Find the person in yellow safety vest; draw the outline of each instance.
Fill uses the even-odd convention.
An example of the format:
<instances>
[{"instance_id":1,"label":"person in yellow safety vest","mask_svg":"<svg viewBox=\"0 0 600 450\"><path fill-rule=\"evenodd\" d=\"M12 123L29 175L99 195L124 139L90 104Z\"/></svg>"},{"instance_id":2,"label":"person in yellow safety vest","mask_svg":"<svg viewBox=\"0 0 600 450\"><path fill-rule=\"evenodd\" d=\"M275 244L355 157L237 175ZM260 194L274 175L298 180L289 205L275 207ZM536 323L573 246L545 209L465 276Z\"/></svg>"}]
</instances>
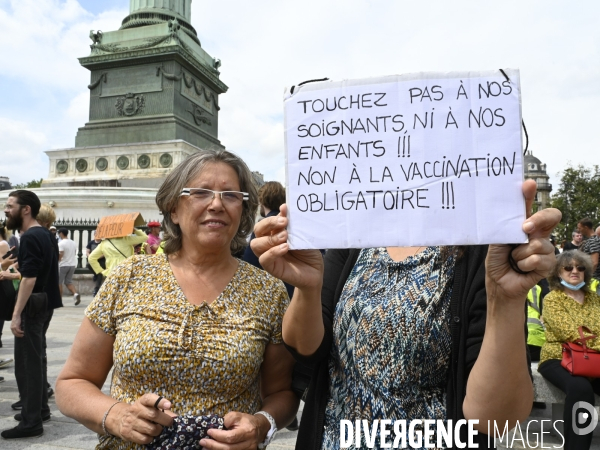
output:
<instances>
[{"instance_id":1,"label":"person in yellow safety vest","mask_svg":"<svg viewBox=\"0 0 600 450\"><path fill-rule=\"evenodd\" d=\"M531 357L531 361L539 361L541 348L545 341L545 332L543 324L541 320L541 296L542 288L536 284L529 292L527 296L527 322L528 332L527 345L528 345Z\"/></svg>"},{"instance_id":2,"label":"person in yellow safety vest","mask_svg":"<svg viewBox=\"0 0 600 450\"><path fill-rule=\"evenodd\" d=\"M590 282L590 290L600 295L600 293L598 290L598 286L600 285L600 281L594 278L592 278Z\"/></svg>"}]
</instances>

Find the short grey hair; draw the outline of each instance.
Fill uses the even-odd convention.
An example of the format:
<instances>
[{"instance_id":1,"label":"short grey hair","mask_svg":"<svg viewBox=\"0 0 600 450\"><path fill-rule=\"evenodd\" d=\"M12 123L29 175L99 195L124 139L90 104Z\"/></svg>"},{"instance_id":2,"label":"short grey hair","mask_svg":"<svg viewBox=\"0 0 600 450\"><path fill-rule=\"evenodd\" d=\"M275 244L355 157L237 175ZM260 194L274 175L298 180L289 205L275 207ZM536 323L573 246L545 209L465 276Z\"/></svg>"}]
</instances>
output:
<instances>
[{"instance_id":1,"label":"short grey hair","mask_svg":"<svg viewBox=\"0 0 600 450\"><path fill-rule=\"evenodd\" d=\"M225 150L202 150L191 155L176 167L167 177L159 189L156 198L156 203L164 218L163 222L164 232L164 251L167 255L176 253L182 248L182 233L180 227L172 221L171 211L177 206L182 189L189 187L189 183L201 173L208 164L217 163L223 163L229 165L237 174L241 191L249 193L249 200L242 202L242 215L238 230L231 243L230 248L232 254L236 254L244 250L247 245L247 236L253 231L258 204L258 194L253 182L252 174L243 160L236 155Z\"/></svg>"},{"instance_id":2,"label":"short grey hair","mask_svg":"<svg viewBox=\"0 0 600 450\"><path fill-rule=\"evenodd\" d=\"M547 279L550 287L553 290L562 290L563 288L561 281L560 272L562 268L568 265L580 265L585 267L584 276L585 286L581 289L585 292L590 292L589 284L592 277L592 270L593 266L590 256L578 250L570 250L557 255L556 263L550 275Z\"/></svg>"},{"instance_id":3,"label":"short grey hair","mask_svg":"<svg viewBox=\"0 0 600 450\"><path fill-rule=\"evenodd\" d=\"M581 234L578 230L574 230L572 233L572 237L575 237L576 234Z\"/></svg>"}]
</instances>

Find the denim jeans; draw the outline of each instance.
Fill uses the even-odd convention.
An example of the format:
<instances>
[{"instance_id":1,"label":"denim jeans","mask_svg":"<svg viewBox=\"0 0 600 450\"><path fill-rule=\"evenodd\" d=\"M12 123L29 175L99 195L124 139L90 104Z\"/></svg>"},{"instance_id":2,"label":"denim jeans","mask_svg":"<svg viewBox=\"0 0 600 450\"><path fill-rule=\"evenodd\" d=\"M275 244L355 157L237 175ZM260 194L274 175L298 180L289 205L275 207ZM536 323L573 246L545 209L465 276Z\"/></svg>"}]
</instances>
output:
<instances>
[{"instance_id":1,"label":"denim jeans","mask_svg":"<svg viewBox=\"0 0 600 450\"><path fill-rule=\"evenodd\" d=\"M48 404L47 373L46 342L46 333L53 315L53 309L30 317L24 311L21 315L21 326L25 336L20 338L15 337L15 375L19 392L23 406L21 414L23 418L18 428L29 429L38 429L42 427L42 416L47 416L50 412Z\"/></svg>"}]
</instances>

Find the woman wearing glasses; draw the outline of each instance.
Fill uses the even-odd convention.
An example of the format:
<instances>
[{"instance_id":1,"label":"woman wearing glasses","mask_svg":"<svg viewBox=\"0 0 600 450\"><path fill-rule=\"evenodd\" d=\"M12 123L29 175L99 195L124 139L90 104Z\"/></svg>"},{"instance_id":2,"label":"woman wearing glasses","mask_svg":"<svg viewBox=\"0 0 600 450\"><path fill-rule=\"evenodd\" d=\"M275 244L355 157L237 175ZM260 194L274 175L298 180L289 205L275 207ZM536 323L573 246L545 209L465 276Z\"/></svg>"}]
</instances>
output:
<instances>
[{"instance_id":1,"label":"woman wearing glasses","mask_svg":"<svg viewBox=\"0 0 600 450\"><path fill-rule=\"evenodd\" d=\"M131 257L112 272L88 309L69 358L57 382L57 402L61 411L100 434L100 448L133 449L149 443L167 427L188 415L197 417L215 414L224 417L225 430L210 430L210 439L200 439L200 445L207 449L265 448L276 429L284 428L294 417L299 402L290 388L293 359L282 343L281 321L289 300L283 283L262 271L231 256L246 246L246 238L252 230L258 203L251 173L241 159L226 151L208 152L202 151L186 159L166 178L157 195L156 202L164 218L164 254ZM110 397L99 391L112 367L113 375ZM182 431L191 430L188 418Z\"/></svg>"},{"instance_id":2,"label":"woman wearing glasses","mask_svg":"<svg viewBox=\"0 0 600 450\"><path fill-rule=\"evenodd\" d=\"M589 289L589 284L592 277L592 263L588 254L575 250L564 252L558 256L553 272L548 279L551 291L544 299L543 318L546 330L546 341L542 348L538 371L548 380L566 393L564 417L565 450L586 450L590 448L593 433L578 435L573 430L572 417L573 407L576 402L584 401L594 405L594 392L600 395L600 380L572 375L561 366L562 354L562 343L573 342L580 338L578 330L579 326L585 326L598 336L600 332L600 297ZM587 340L587 346L600 351L600 339Z\"/></svg>"}]
</instances>

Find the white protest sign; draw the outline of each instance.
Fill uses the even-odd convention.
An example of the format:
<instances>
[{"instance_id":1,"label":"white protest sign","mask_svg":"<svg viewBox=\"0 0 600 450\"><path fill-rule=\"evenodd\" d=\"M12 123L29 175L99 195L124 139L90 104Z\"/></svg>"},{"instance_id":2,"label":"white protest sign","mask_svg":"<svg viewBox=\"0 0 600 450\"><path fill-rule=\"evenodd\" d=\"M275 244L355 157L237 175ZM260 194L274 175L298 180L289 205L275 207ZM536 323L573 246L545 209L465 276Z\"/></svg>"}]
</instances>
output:
<instances>
[{"instance_id":1,"label":"white protest sign","mask_svg":"<svg viewBox=\"0 0 600 450\"><path fill-rule=\"evenodd\" d=\"M423 73L367 79L309 83L285 91L286 186L289 217L289 244L292 249L360 248L385 246L463 245L528 242L521 226L525 219L525 204L521 189L523 180L520 93L519 72L514 70L483 72Z\"/></svg>"}]
</instances>

